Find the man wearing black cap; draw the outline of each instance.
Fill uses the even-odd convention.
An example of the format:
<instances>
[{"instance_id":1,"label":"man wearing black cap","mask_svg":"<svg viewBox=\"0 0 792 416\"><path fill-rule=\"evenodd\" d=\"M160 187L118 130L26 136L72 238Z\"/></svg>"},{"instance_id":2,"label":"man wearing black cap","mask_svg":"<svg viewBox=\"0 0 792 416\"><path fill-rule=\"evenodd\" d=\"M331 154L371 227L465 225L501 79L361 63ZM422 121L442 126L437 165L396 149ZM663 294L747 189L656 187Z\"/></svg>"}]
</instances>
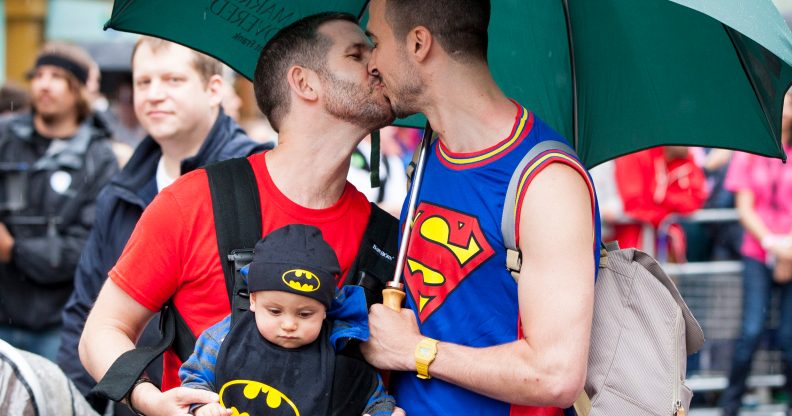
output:
<instances>
[{"instance_id":1,"label":"man wearing black cap","mask_svg":"<svg viewBox=\"0 0 792 416\"><path fill-rule=\"evenodd\" d=\"M256 244L253 261L241 271L246 275L250 297L250 311L233 323L230 315L217 324L205 330L196 343L195 351L178 372L184 387L220 392L220 402L209 403L193 410L197 416L225 415L234 406L240 414L251 400L247 391L253 384L257 390L267 386L266 403L278 392L282 400L271 408L291 407L295 414L331 414L333 380L337 377L351 377L360 382L368 382L373 388L355 390L356 400L344 400L345 414L391 414L395 402L385 392L378 374L369 365L357 366L351 371L336 359L336 353L344 347L349 339L364 341L368 338L367 313L365 297L360 286L344 286L336 297L336 280L341 271L335 252L316 227L299 224L291 224L273 231Z\"/></svg>"},{"instance_id":2,"label":"man wearing black cap","mask_svg":"<svg viewBox=\"0 0 792 416\"><path fill-rule=\"evenodd\" d=\"M0 125L0 288L0 337L15 346L54 359L58 342L58 329L61 323L61 310L72 290L74 271L92 223L96 196L101 188L118 169L116 159L109 144L110 132L93 123L85 84L93 61L84 51L72 45L52 43L42 49L30 74L32 112L5 119ZM13 182L26 181L21 194L7 194Z\"/></svg>"}]
</instances>

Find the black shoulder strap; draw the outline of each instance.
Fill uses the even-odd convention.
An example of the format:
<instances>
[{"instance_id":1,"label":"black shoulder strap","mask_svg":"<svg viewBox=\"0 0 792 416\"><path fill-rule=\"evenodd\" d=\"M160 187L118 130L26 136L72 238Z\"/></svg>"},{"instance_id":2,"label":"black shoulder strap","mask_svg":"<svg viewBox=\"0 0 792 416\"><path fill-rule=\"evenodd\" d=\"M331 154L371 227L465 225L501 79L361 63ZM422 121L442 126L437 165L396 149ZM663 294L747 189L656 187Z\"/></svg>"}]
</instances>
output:
<instances>
[{"instance_id":1,"label":"black shoulder strap","mask_svg":"<svg viewBox=\"0 0 792 416\"><path fill-rule=\"evenodd\" d=\"M213 164L206 167L211 192L219 255L223 269L227 291L232 313L232 318L234 322L240 313L248 309L248 295L245 285L236 279L233 264L232 249L253 248L262 235L260 198L255 175L250 164L246 158L237 158Z\"/></svg>"},{"instance_id":2,"label":"black shoulder strap","mask_svg":"<svg viewBox=\"0 0 792 416\"><path fill-rule=\"evenodd\" d=\"M170 312L174 310L171 300L161 309L160 326L161 338L155 345L151 346L135 348L124 353L113 363L104 376L91 391L90 395L94 395L118 402L122 400L149 364L166 350L174 341L177 325L176 320L181 318Z\"/></svg>"},{"instance_id":3,"label":"black shoulder strap","mask_svg":"<svg viewBox=\"0 0 792 416\"><path fill-rule=\"evenodd\" d=\"M364 288L368 305L382 302L382 291L387 281L391 280L395 271L396 259L398 251L398 220L371 202L371 211L366 229L363 236L356 258L346 277L344 285L358 285Z\"/></svg>"},{"instance_id":4,"label":"black shoulder strap","mask_svg":"<svg viewBox=\"0 0 792 416\"><path fill-rule=\"evenodd\" d=\"M251 249L260 238L261 230L260 204L258 189L252 168L246 158L237 158L206 166L212 200L218 244L218 250L223 268L228 296L234 315L247 309L247 293L243 283L234 278L235 270L229 260L232 260L231 250L242 247ZM91 393L115 401L121 401L149 364L171 346L181 360L185 361L193 352L196 338L170 300L161 310L160 323L161 338L155 345L133 349L122 354L113 364Z\"/></svg>"}]
</instances>

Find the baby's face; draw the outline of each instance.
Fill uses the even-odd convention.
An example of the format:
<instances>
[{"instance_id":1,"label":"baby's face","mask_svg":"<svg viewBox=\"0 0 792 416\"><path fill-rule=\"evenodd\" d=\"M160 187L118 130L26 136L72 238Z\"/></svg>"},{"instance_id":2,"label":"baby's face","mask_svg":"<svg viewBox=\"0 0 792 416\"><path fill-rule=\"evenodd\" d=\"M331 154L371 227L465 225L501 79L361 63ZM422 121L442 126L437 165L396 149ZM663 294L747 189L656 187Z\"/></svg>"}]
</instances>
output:
<instances>
[{"instance_id":1,"label":"baby's face","mask_svg":"<svg viewBox=\"0 0 792 416\"><path fill-rule=\"evenodd\" d=\"M325 317L326 308L319 301L304 296L278 291L261 291L250 294L250 310L254 312L257 327L262 336L269 341L284 348L297 348L312 342L318 337Z\"/></svg>"}]
</instances>

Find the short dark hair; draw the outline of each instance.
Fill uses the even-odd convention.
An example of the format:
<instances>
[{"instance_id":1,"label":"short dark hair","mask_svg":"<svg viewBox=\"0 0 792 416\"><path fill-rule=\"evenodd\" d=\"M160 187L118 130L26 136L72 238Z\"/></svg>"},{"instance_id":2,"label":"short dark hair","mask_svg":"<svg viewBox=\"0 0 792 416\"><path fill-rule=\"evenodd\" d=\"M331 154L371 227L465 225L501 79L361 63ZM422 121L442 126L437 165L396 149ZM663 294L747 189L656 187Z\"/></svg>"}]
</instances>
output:
<instances>
[{"instance_id":1,"label":"short dark hair","mask_svg":"<svg viewBox=\"0 0 792 416\"><path fill-rule=\"evenodd\" d=\"M325 12L303 18L283 28L266 44L262 50L257 63L254 76L254 90L258 106L276 132L280 130L280 123L287 112L290 104L289 88L285 77L289 68L294 65L298 65L317 71L324 69L326 62L327 52L332 43L331 39L319 33L318 29L325 23L338 20L351 22L357 24L357 19L352 14L337 12Z\"/></svg>"},{"instance_id":2,"label":"short dark hair","mask_svg":"<svg viewBox=\"0 0 792 416\"><path fill-rule=\"evenodd\" d=\"M386 0L386 18L391 26L395 36L399 39L404 39L409 31L418 26L423 26L428 29L447 53L454 58L461 61L475 60L487 62L488 35L487 30L490 18L490 0Z\"/></svg>"}]
</instances>

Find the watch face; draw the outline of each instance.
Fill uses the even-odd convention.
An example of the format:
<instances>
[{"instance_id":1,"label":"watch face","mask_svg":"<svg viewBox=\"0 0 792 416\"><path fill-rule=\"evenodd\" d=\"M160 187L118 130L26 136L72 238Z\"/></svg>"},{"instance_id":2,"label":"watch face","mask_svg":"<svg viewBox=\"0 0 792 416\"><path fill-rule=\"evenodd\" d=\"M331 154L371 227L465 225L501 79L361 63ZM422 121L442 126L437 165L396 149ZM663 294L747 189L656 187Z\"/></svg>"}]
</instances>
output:
<instances>
[{"instance_id":1,"label":"watch face","mask_svg":"<svg viewBox=\"0 0 792 416\"><path fill-rule=\"evenodd\" d=\"M419 354L424 355L429 355L430 353L430 352L429 348L425 347L421 347L419 350Z\"/></svg>"}]
</instances>

